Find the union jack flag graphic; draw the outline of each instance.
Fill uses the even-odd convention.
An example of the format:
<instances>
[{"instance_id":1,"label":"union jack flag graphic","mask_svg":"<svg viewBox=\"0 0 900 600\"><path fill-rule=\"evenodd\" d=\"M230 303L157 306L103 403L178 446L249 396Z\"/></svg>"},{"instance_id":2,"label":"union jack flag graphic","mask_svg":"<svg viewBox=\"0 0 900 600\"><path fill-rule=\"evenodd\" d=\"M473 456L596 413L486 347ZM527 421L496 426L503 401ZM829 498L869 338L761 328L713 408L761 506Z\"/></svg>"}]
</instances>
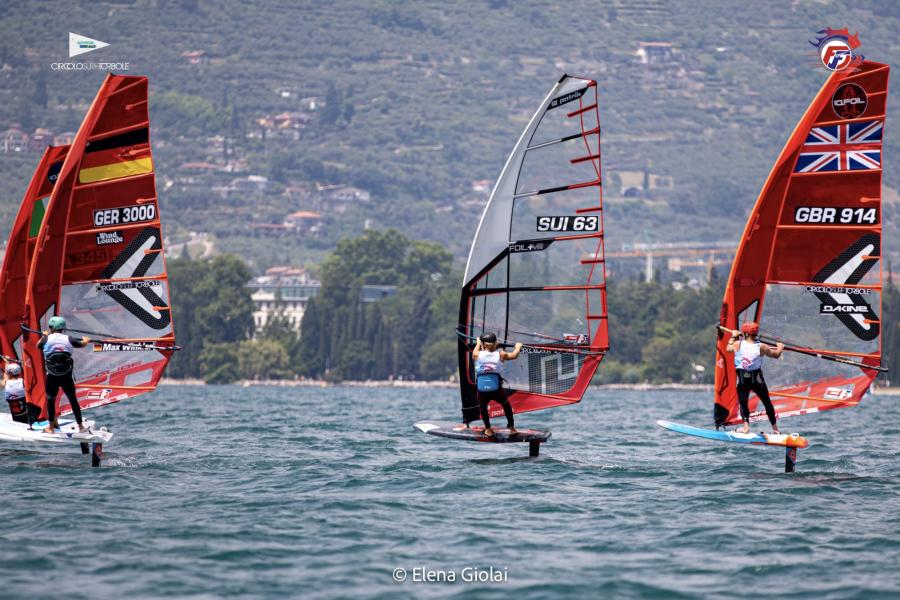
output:
<instances>
[{"instance_id":1,"label":"union jack flag graphic","mask_svg":"<svg viewBox=\"0 0 900 600\"><path fill-rule=\"evenodd\" d=\"M796 173L826 172L881 169L881 148L883 128L883 119L871 121L813 127L810 131L800 153L795 169Z\"/></svg>"}]
</instances>

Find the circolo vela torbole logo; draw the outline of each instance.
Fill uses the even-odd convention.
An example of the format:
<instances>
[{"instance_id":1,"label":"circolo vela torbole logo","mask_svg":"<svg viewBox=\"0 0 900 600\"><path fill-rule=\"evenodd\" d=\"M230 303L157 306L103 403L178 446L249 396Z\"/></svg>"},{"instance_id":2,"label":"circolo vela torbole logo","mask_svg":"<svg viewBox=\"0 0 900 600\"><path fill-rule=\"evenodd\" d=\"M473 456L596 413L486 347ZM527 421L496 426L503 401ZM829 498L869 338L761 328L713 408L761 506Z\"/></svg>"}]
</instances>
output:
<instances>
[{"instance_id":1,"label":"circolo vela torbole logo","mask_svg":"<svg viewBox=\"0 0 900 600\"><path fill-rule=\"evenodd\" d=\"M89 71L93 70L110 71L125 71L129 69L129 62L90 62L79 60L66 62L53 62L50 66L53 71ZM69 59L94 51L109 47L112 44L73 32L69 32L68 45Z\"/></svg>"},{"instance_id":2,"label":"circolo vela torbole logo","mask_svg":"<svg viewBox=\"0 0 900 600\"><path fill-rule=\"evenodd\" d=\"M817 48L821 61L825 68L832 71L842 71L852 65L856 66L862 63L864 56L855 51L861 44L858 31L851 35L848 28L838 29L827 28L817 32L818 36L815 41L809 41L810 44Z\"/></svg>"}]
</instances>

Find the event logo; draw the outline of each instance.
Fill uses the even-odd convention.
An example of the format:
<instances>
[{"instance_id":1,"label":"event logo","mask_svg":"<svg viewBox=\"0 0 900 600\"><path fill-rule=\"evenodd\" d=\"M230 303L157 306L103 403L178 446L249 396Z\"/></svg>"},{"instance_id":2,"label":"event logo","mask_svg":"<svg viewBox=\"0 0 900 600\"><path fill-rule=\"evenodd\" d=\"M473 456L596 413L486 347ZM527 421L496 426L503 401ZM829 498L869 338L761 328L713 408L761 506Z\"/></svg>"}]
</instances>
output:
<instances>
[{"instance_id":1,"label":"event logo","mask_svg":"<svg viewBox=\"0 0 900 600\"><path fill-rule=\"evenodd\" d=\"M129 67L129 62L92 62L71 61L67 62L52 62L49 67L55 71L127 71ZM68 45L68 56L71 58L111 46L111 44L103 41L87 37L73 32L69 32Z\"/></svg>"},{"instance_id":2,"label":"event logo","mask_svg":"<svg viewBox=\"0 0 900 600\"><path fill-rule=\"evenodd\" d=\"M817 48L821 62L825 68L831 71L841 71L853 65L858 66L865 57L854 50L861 45L858 31L850 36L848 28L840 29L827 28L816 32L821 36L808 43Z\"/></svg>"},{"instance_id":3,"label":"event logo","mask_svg":"<svg viewBox=\"0 0 900 600\"><path fill-rule=\"evenodd\" d=\"M110 44L102 41L86 37L76 33L69 32L69 56L70 58L109 46Z\"/></svg>"}]
</instances>

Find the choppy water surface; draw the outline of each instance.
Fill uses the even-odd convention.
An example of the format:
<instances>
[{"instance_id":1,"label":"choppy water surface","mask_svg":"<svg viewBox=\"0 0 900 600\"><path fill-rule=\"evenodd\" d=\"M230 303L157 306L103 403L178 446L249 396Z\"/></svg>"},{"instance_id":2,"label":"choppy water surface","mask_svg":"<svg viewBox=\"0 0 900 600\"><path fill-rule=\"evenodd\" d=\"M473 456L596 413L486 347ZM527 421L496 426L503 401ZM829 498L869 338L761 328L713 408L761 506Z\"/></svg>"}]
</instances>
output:
<instances>
[{"instance_id":1,"label":"choppy water surface","mask_svg":"<svg viewBox=\"0 0 900 600\"><path fill-rule=\"evenodd\" d=\"M689 438L655 427L657 417L703 425L711 411L708 393L592 391L581 405L520 416L519 426L549 427L555 434L538 459L528 459L526 445L495 446L443 440L412 431L416 419L457 416L456 392L447 389L174 387L163 387L150 398L94 411L93 416L116 432L102 468L93 470L77 451L33 451L0 446L0 494L3 500L0 566L3 597L121 598L126 597L479 598L692 597L883 598L900 596L900 397L871 397L858 407L783 422L785 430L800 429L814 444L800 453L797 473L783 474L783 450L740 447ZM468 583L463 576L490 575L492 567L500 582ZM431 578L457 581L414 582L424 568ZM394 582L394 569L406 570L406 582Z\"/></svg>"}]
</instances>

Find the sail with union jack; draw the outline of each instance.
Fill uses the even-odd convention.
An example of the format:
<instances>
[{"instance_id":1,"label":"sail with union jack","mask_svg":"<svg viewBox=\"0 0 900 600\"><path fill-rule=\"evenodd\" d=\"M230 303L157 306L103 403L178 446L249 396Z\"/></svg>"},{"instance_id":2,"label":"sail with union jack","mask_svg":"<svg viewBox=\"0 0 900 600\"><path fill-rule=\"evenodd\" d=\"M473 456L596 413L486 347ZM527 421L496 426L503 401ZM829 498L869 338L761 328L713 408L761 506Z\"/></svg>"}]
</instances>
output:
<instances>
[{"instance_id":1,"label":"sail with union jack","mask_svg":"<svg viewBox=\"0 0 900 600\"><path fill-rule=\"evenodd\" d=\"M868 121L812 127L802 148L795 167L795 172L802 173L881 169L881 149L883 126L883 120Z\"/></svg>"}]
</instances>

